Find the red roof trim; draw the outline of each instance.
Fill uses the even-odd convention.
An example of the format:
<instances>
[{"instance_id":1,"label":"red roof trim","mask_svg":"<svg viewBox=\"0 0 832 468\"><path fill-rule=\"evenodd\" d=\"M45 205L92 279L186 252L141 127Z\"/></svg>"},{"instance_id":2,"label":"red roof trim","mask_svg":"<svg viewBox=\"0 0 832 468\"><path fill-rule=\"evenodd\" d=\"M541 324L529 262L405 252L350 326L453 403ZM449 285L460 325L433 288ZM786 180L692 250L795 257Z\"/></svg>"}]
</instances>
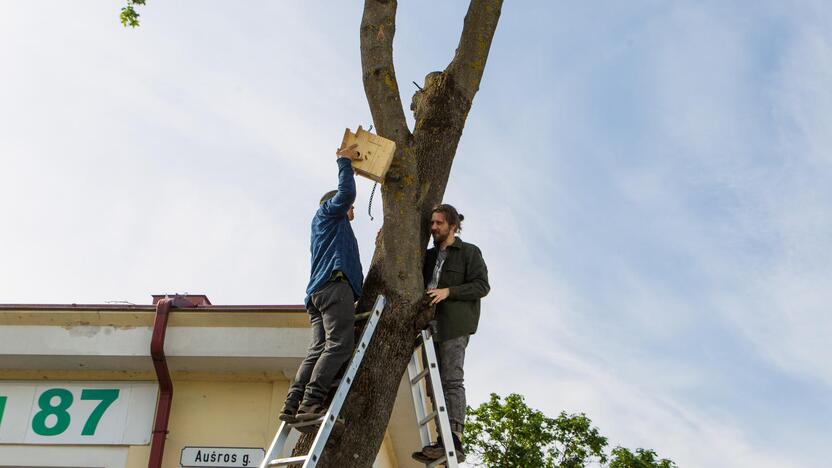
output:
<instances>
[{"instance_id":1,"label":"red roof trim","mask_svg":"<svg viewBox=\"0 0 832 468\"><path fill-rule=\"evenodd\" d=\"M65 311L69 310L74 311L111 311L115 312L142 311L155 312L156 307L152 305L108 304L0 304L0 311L5 310L38 311ZM304 305L212 305L210 306L201 306L190 309L179 309L176 311L201 311L234 312L306 312Z\"/></svg>"}]
</instances>

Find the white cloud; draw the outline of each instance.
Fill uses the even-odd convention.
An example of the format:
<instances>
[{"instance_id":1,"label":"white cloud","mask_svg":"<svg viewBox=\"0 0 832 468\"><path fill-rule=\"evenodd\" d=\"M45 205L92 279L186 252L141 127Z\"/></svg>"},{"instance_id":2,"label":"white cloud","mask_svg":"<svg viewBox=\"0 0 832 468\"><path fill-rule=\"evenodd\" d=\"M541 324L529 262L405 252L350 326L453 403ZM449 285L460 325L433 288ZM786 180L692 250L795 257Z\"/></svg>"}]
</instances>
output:
<instances>
[{"instance_id":1,"label":"white cloud","mask_svg":"<svg viewBox=\"0 0 832 468\"><path fill-rule=\"evenodd\" d=\"M743 2L643 2L618 6L535 4L506 6L483 84L467 124L446 199L467 215L464 238L481 246L490 267L493 291L485 301L481 329L471 344L468 377L471 404L491 393L523 392L531 404L555 415L562 409L586 412L614 443L652 448L686 466L817 466L825 457L810 429L796 428L793 438L760 435L798 426L757 408L782 403L757 392L748 381L782 385L787 376L797 376L809 391L824 392L832 380L824 333L831 328L828 315L831 248L829 127L832 122L830 11L825 2L762 3L752 12ZM0 60L6 66L0 98L0 211L11 227L0 232L0 302L93 302L122 299L145 304L155 292L204 292L216 303L298 303L302 299L308 266L308 223L317 198L334 183L332 152L344 127L370 123L361 85L358 49L359 5L247 3L243 5L154 3L142 9L143 28L125 31L116 21L118 5L42 3L6 4L0 20ZM402 4L395 52L403 98L408 102L410 82L445 64L455 48L462 8L449 6L424 29L427 10L415 12ZM371 183L360 181L355 229L366 261L382 212L377 193L374 223L364 216ZM828 428L828 416L821 407L805 426Z\"/></svg>"},{"instance_id":2,"label":"white cloud","mask_svg":"<svg viewBox=\"0 0 832 468\"><path fill-rule=\"evenodd\" d=\"M832 202L832 160L830 150L832 143L828 129L832 127L832 91L825 85L832 77L832 37L822 24L829 25L828 9L825 22L811 22L795 34L782 60L772 92L772 114L776 116L779 165L771 169L772 177L759 181L758 191L767 223L763 226L774 247L772 255L754 264L742 290L734 294L727 293L724 306L737 321L738 327L786 372L796 372L810 379L818 378L832 386L832 357L825 343L832 324L828 311L832 296L828 285L832 272L832 219L828 208Z\"/></svg>"}]
</instances>

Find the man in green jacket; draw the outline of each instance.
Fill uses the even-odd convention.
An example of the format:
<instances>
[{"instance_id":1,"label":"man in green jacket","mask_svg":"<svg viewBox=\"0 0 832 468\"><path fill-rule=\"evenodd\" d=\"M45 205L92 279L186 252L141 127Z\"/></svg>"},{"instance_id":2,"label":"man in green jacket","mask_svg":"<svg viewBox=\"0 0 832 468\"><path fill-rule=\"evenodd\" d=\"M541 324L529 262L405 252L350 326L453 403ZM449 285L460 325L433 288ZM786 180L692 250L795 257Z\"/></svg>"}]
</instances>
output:
<instances>
[{"instance_id":1,"label":"man in green jacket","mask_svg":"<svg viewBox=\"0 0 832 468\"><path fill-rule=\"evenodd\" d=\"M480 301L490 290L486 265L479 248L456 237L464 218L452 205L442 204L433 209L431 219L431 232L435 246L427 251L423 270L423 276L431 304L436 306L435 318L437 334L435 338L442 386L458 461L464 461L465 456L462 450L461 441L465 421L466 403L463 371L465 352L471 334L476 332L480 314ZM421 452L416 452L412 455L419 460L435 460L444 455L444 447L439 443L423 448Z\"/></svg>"}]
</instances>

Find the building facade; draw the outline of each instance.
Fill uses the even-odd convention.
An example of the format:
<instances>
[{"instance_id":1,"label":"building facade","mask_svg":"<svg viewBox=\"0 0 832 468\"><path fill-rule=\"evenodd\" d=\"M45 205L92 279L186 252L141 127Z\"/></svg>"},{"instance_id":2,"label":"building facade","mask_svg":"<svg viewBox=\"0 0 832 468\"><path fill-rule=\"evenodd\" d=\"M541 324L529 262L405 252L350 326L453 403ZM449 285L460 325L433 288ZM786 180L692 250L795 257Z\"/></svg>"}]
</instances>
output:
<instances>
[{"instance_id":1,"label":"building facade","mask_svg":"<svg viewBox=\"0 0 832 468\"><path fill-rule=\"evenodd\" d=\"M159 339L158 305L107 304L103 305L0 305L0 467L73 467L144 468L150 464L154 426L168 396L160 387L160 380L151 351L151 344ZM245 467L258 465L278 426L277 417L290 382L306 352L310 335L308 317L302 306L215 306L203 296L188 296L193 307L171 308L162 334L164 358L172 383L166 435L160 465L166 468L209 466ZM420 444L408 387L402 384L384 442L373 465L380 468L417 466L408 455Z\"/></svg>"}]
</instances>

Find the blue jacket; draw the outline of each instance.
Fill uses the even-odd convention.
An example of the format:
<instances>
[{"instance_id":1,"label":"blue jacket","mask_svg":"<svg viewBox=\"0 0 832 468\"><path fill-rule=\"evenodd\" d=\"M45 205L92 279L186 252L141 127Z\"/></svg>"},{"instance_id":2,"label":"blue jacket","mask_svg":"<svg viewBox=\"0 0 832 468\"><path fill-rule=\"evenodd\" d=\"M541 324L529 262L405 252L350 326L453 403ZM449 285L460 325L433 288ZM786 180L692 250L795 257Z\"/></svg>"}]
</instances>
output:
<instances>
[{"instance_id":1,"label":"blue jacket","mask_svg":"<svg viewBox=\"0 0 832 468\"><path fill-rule=\"evenodd\" d=\"M341 271L347 278L352 288L355 301L362 295L363 275L358 246L347 215L356 197L356 188L351 159L338 157L337 162L339 169L337 194L319 207L311 223L311 270L310 279L306 292L305 305L309 307L312 295L329 281L333 271Z\"/></svg>"}]
</instances>

